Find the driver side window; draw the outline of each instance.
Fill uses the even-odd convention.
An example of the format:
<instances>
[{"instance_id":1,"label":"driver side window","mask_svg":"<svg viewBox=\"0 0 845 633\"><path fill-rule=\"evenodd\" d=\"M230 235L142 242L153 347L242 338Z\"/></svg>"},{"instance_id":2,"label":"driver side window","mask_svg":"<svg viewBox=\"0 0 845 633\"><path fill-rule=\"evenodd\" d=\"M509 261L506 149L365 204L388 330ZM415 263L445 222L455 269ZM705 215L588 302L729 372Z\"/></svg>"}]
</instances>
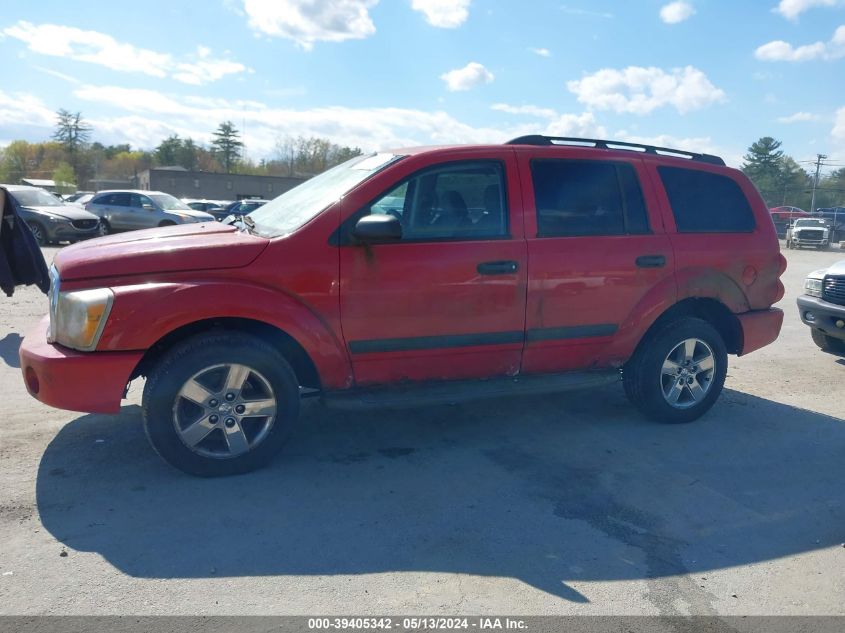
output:
<instances>
[{"instance_id":1,"label":"driver side window","mask_svg":"<svg viewBox=\"0 0 845 633\"><path fill-rule=\"evenodd\" d=\"M383 214L396 216L402 224L404 241L496 239L508 236L507 205L503 163L491 160L456 162L427 169L412 176L369 205L364 214Z\"/></svg>"}]
</instances>

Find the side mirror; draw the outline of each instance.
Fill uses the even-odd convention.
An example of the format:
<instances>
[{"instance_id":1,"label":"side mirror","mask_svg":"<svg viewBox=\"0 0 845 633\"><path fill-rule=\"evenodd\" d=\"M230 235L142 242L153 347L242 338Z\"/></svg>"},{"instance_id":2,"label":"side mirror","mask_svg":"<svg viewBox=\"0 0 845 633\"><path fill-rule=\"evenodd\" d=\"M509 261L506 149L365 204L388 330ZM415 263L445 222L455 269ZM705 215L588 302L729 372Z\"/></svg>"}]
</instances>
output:
<instances>
[{"instance_id":1,"label":"side mirror","mask_svg":"<svg viewBox=\"0 0 845 633\"><path fill-rule=\"evenodd\" d=\"M365 216L358 221L352 231L353 236L362 243L376 243L397 241L402 238L402 228L400 220L392 215L375 214Z\"/></svg>"},{"instance_id":2,"label":"side mirror","mask_svg":"<svg viewBox=\"0 0 845 633\"><path fill-rule=\"evenodd\" d=\"M152 205L148 203L144 203L142 206L143 209L147 211L154 211L155 209L156 208Z\"/></svg>"}]
</instances>

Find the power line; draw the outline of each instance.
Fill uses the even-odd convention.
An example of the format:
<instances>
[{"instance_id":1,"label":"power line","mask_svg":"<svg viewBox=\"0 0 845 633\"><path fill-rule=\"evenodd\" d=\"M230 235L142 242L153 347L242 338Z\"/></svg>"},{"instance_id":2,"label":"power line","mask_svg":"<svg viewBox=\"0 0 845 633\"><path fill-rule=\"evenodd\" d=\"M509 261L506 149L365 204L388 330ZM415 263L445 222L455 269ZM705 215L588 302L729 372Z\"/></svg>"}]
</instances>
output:
<instances>
[{"instance_id":1,"label":"power line","mask_svg":"<svg viewBox=\"0 0 845 633\"><path fill-rule=\"evenodd\" d=\"M826 155L821 154L817 154L816 169L815 175L813 183L813 187L811 203L811 213L815 212L815 208L816 192L818 186L819 180L822 161L828 158Z\"/></svg>"}]
</instances>

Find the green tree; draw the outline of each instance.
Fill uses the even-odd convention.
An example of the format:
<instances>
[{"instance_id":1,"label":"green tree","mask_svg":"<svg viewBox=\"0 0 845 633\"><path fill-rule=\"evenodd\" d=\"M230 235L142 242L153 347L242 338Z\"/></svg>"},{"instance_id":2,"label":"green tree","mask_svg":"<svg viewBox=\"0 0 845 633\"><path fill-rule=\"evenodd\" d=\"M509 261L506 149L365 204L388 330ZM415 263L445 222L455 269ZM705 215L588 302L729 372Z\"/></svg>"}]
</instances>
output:
<instances>
[{"instance_id":1,"label":"green tree","mask_svg":"<svg viewBox=\"0 0 845 633\"><path fill-rule=\"evenodd\" d=\"M55 183L57 192L64 194L73 193L76 189L74 169L67 162L61 162L54 170L52 174L52 179Z\"/></svg>"},{"instance_id":2,"label":"green tree","mask_svg":"<svg viewBox=\"0 0 845 633\"><path fill-rule=\"evenodd\" d=\"M67 155L68 160L78 177L79 157L80 152L90 137L92 128L84 121L80 112L73 113L61 108L57 113L57 119L56 128L52 138L62 144Z\"/></svg>"},{"instance_id":3,"label":"green tree","mask_svg":"<svg viewBox=\"0 0 845 633\"><path fill-rule=\"evenodd\" d=\"M231 173L233 166L235 166L240 158L242 153L243 143L240 139L240 134L231 121L225 121L219 125L212 142L212 146L226 173Z\"/></svg>"}]
</instances>

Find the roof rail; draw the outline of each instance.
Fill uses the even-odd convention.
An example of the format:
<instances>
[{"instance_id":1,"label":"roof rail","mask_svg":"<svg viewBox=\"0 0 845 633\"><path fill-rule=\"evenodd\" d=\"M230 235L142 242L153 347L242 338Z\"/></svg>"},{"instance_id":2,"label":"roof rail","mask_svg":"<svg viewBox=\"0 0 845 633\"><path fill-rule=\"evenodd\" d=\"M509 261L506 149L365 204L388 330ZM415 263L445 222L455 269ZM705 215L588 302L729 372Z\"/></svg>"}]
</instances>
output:
<instances>
[{"instance_id":1,"label":"roof rail","mask_svg":"<svg viewBox=\"0 0 845 633\"><path fill-rule=\"evenodd\" d=\"M630 150L651 154L679 157L715 165L725 166L724 160L720 157L713 155L636 143L618 141L570 137L559 137L539 135L529 135L517 138L507 142L506 145L523 145L546 146L564 145L577 146L590 146L601 149L615 149Z\"/></svg>"}]
</instances>

